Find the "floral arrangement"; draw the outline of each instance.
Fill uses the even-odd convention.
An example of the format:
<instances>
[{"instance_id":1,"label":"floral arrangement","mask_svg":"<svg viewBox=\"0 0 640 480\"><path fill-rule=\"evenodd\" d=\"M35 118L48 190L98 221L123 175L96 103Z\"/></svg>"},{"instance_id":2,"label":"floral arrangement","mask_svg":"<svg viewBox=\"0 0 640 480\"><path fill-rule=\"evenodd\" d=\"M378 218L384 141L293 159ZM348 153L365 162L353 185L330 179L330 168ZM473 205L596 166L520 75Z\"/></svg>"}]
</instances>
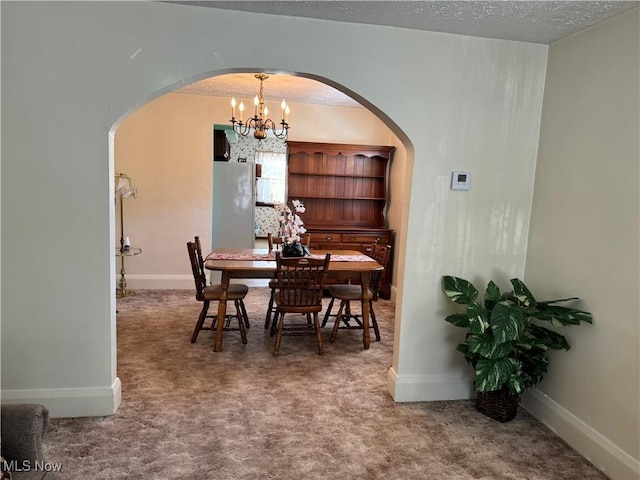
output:
<instances>
[{"instance_id":1,"label":"floral arrangement","mask_svg":"<svg viewBox=\"0 0 640 480\"><path fill-rule=\"evenodd\" d=\"M280 234L285 244L290 245L295 243L299 243L301 239L301 235L305 233L306 229L299 215L305 213L305 208L302 202L297 199L291 201L293 210L285 203L279 203L274 205L274 207L279 214Z\"/></svg>"}]
</instances>

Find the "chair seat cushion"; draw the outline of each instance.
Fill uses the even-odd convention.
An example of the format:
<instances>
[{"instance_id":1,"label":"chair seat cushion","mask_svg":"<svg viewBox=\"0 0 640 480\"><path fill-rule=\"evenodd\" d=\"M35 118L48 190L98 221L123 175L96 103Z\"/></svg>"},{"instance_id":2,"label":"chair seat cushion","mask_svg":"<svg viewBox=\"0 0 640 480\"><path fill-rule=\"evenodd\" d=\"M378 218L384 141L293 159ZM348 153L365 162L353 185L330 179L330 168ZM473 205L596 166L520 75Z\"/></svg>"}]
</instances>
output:
<instances>
[{"instance_id":1,"label":"chair seat cushion","mask_svg":"<svg viewBox=\"0 0 640 480\"><path fill-rule=\"evenodd\" d=\"M248 286L244 284L234 284L229 284L228 293L228 300L238 300L243 299L247 295L248 291ZM205 300L219 300L221 295L222 290L220 285L211 285L205 287L203 294Z\"/></svg>"},{"instance_id":2,"label":"chair seat cushion","mask_svg":"<svg viewBox=\"0 0 640 480\"><path fill-rule=\"evenodd\" d=\"M346 284L335 284L329 286L328 290L330 295L335 298L342 300L360 300L362 296L362 289L360 285Z\"/></svg>"}]
</instances>

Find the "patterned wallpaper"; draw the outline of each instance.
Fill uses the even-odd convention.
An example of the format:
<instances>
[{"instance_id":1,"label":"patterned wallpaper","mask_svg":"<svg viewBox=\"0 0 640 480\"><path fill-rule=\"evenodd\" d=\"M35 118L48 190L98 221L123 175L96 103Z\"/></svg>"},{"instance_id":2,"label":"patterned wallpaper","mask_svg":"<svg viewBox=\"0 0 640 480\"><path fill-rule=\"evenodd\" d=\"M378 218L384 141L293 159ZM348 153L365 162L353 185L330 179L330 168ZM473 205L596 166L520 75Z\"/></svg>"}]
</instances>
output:
<instances>
[{"instance_id":1,"label":"patterned wallpaper","mask_svg":"<svg viewBox=\"0 0 640 480\"><path fill-rule=\"evenodd\" d=\"M255 206L255 234L256 238L267 238L267 233L270 233L276 237L280 235L279 213L272 207L260 206Z\"/></svg>"},{"instance_id":2,"label":"patterned wallpaper","mask_svg":"<svg viewBox=\"0 0 640 480\"><path fill-rule=\"evenodd\" d=\"M264 151L282 153L286 153L287 146L285 141L276 138L270 137L260 141L251 136L246 137L238 135L237 143L230 143L230 162L238 162L240 158L245 158L246 162L255 163L255 151Z\"/></svg>"}]
</instances>

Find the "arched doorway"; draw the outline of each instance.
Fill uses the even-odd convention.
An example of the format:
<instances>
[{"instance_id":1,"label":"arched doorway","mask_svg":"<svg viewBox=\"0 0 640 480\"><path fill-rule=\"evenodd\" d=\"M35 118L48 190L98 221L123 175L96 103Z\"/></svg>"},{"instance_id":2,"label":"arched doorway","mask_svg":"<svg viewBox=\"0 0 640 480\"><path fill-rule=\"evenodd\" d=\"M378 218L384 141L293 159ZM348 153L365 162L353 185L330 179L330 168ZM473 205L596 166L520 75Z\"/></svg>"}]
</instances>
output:
<instances>
[{"instance_id":1,"label":"arched doorway","mask_svg":"<svg viewBox=\"0 0 640 480\"><path fill-rule=\"evenodd\" d=\"M229 94L207 95L186 92L184 88L162 93L130 113L113 131L114 164L117 171L123 171L135 178L140 190L139 197L127 212L128 232L138 245L147 245L144 254L135 259L136 264L127 269L130 288L194 288L185 258L184 242L195 234L200 235L204 245L209 245L211 187L212 141L213 125L226 123L230 115ZM290 139L324 142L362 144L391 144L398 148L389 169L389 202L387 206L389 227L396 231L395 243L398 245L405 240L399 235L402 210L408 202L403 197L410 194L405 188L406 150L401 141L377 114L362 106L327 105L292 103ZM231 85L235 74L226 72L216 77ZM305 79L315 84L328 80L315 77ZM397 255L394 276L399 275L399 259Z\"/></svg>"}]
</instances>

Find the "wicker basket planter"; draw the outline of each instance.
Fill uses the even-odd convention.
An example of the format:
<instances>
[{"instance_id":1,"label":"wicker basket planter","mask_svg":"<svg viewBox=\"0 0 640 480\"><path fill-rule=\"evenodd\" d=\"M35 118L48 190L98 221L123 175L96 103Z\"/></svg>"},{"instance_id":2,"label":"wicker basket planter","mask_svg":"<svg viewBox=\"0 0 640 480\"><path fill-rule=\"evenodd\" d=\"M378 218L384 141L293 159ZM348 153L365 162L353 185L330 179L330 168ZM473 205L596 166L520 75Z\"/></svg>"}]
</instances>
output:
<instances>
[{"instance_id":1,"label":"wicker basket planter","mask_svg":"<svg viewBox=\"0 0 640 480\"><path fill-rule=\"evenodd\" d=\"M499 391L478 392L476 402L476 407L479 412L493 419L503 423L508 422L516 418L520 397L511 395L507 390L497 390Z\"/></svg>"},{"instance_id":2,"label":"wicker basket planter","mask_svg":"<svg viewBox=\"0 0 640 480\"><path fill-rule=\"evenodd\" d=\"M489 417L500 422L507 422L516 417L520 395L540 382L548 369L549 358L547 354L549 350L568 350L570 346L565 337L550 329L541 326L539 322L548 322L554 325L578 325L582 322L592 324L592 313L556 304L579 299L575 297L538 302L526 285L518 278L511 278L512 291L502 293L495 282L489 281L482 298L473 284L462 278L451 276L442 276L445 295L454 303L467 306L465 313L451 313L444 320L466 330L465 340L456 347L475 371L473 386L478 393L476 405L477 410Z\"/></svg>"}]
</instances>

